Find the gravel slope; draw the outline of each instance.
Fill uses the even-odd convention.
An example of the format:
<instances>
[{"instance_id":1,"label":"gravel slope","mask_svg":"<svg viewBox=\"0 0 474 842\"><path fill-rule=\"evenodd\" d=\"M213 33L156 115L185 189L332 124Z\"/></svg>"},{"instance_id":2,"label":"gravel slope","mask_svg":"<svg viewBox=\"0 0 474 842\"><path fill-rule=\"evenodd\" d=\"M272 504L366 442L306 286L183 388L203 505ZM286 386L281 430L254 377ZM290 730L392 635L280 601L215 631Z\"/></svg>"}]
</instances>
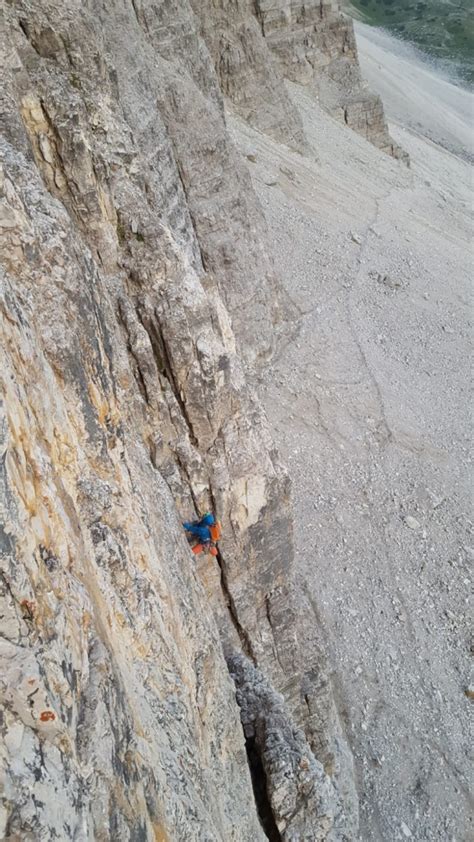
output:
<instances>
[{"instance_id":1,"label":"gravel slope","mask_svg":"<svg viewBox=\"0 0 474 842\"><path fill-rule=\"evenodd\" d=\"M292 474L298 567L301 591L301 633L310 645L319 645L316 617L321 621L333 670L332 682L354 754L361 805L361 840L466 840L470 837L469 768L469 676L468 601L474 543L470 529L469 444L471 429L468 368L470 344L469 164L408 130L391 127L395 137L411 155L410 171L322 113L300 88L291 88L314 146L314 157L303 158L231 119L242 154L250 155L249 166L268 221L276 265L299 314L291 340L286 342L260 386L278 444Z\"/></svg>"},{"instance_id":2,"label":"gravel slope","mask_svg":"<svg viewBox=\"0 0 474 842\"><path fill-rule=\"evenodd\" d=\"M457 154L474 161L474 97L468 90L454 85L434 71L427 60L422 62L412 47L392 37L383 31L354 21L361 69L371 88L381 95L389 119L407 126Z\"/></svg>"}]
</instances>

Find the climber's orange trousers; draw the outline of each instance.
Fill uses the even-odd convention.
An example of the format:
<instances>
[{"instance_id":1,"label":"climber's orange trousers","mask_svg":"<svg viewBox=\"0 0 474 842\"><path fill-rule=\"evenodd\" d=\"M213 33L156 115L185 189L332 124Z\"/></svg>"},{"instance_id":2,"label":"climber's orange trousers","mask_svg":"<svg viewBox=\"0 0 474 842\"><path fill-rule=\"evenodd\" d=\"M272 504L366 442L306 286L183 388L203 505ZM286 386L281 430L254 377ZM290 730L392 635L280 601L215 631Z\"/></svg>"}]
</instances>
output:
<instances>
[{"instance_id":1,"label":"climber's orange trousers","mask_svg":"<svg viewBox=\"0 0 474 842\"><path fill-rule=\"evenodd\" d=\"M208 546L201 544L196 544L192 549L193 554L199 554L202 552L207 552L214 556L217 556L218 552L216 547L212 546Z\"/></svg>"}]
</instances>

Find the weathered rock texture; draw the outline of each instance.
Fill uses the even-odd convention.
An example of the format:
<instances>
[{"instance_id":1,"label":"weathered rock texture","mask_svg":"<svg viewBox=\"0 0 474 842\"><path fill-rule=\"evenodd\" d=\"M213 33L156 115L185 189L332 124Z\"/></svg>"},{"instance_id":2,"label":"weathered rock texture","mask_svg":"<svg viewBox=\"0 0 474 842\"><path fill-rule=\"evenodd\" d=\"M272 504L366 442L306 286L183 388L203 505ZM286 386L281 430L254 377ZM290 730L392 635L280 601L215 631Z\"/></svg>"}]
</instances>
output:
<instances>
[{"instance_id":1,"label":"weathered rock texture","mask_svg":"<svg viewBox=\"0 0 474 842\"><path fill-rule=\"evenodd\" d=\"M330 0L311 0L307 2L295 3L288 0L256 0L255 6L257 15L261 25L263 35L285 69L287 75L292 81L306 84L313 81L316 73L321 72L329 67L333 61L343 56L353 61L357 61L357 52L353 28L349 19L342 15L339 4Z\"/></svg>"},{"instance_id":2,"label":"weathered rock texture","mask_svg":"<svg viewBox=\"0 0 474 842\"><path fill-rule=\"evenodd\" d=\"M322 765L316 761L302 731L292 725L282 697L271 688L257 669L242 656L234 656L229 663L231 673L237 688L237 701L241 709L241 717L254 779L257 786L265 781L269 803L267 833L271 839L275 833L275 826L283 839L310 840L317 842L334 836L333 794L330 779L324 772ZM304 807L309 799L314 803L310 814Z\"/></svg>"},{"instance_id":3,"label":"weathered rock texture","mask_svg":"<svg viewBox=\"0 0 474 842\"><path fill-rule=\"evenodd\" d=\"M393 140L389 134L380 97L370 91L361 76L352 21L341 13L340 5L332 0L312 0L296 3L285 0L256 0L255 6L265 40L277 56L284 76L294 82L315 87L318 92L320 104L350 127L389 154L408 162L408 156Z\"/></svg>"},{"instance_id":4,"label":"weathered rock texture","mask_svg":"<svg viewBox=\"0 0 474 842\"><path fill-rule=\"evenodd\" d=\"M256 4L250 0L237 0L231 3L223 3L218 0L190 0L193 8L200 21L203 34L215 67L221 90L243 118L260 130L298 149L305 149L306 142L299 114L286 91L281 71L264 36L256 10Z\"/></svg>"},{"instance_id":5,"label":"weathered rock texture","mask_svg":"<svg viewBox=\"0 0 474 842\"><path fill-rule=\"evenodd\" d=\"M289 751L308 759L310 788L298 783L292 818L276 770L279 749L274 745L266 792L283 839L352 838L357 810L346 783L350 774L321 662L303 658L295 638L288 480L272 444L262 410L248 388L235 343L252 363L270 354L280 303L259 210L247 175L226 132L221 85L228 94L238 73L232 59L217 75L197 19L186 2L20 0L6 9L2 154L1 419L2 547L1 672L3 801L0 833L10 839L141 840L258 840L264 837L252 788L238 709L223 655L245 654L262 671L239 683L240 707L270 706L273 734L305 728ZM209 507L215 509L225 528L219 558L193 561L179 519ZM264 78L273 103L267 129L285 128L298 142L300 129L285 97L260 58L255 78ZM256 730L253 750L263 755L267 744ZM240 37L231 20L228 38L233 44Z\"/></svg>"},{"instance_id":6,"label":"weathered rock texture","mask_svg":"<svg viewBox=\"0 0 474 842\"><path fill-rule=\"evenodd\" d=\"M333 61L318 79L318 95L320 104L336 118L385 152L409 165L409 156L402 147L395 143L388 130L382 101L379 95L372 93L362 78L358 61L344 57Z\"/></svg>"},{"instance_id":7,"label":"weathered rock texture","mask_svg":"<svg viewBox=\"0 0 474 842\"><path fill-rule=\"evenodd\" d=\"M204 36L214 62L222 90L232 102L237 112L256 127L301 150L306 144L299 116L285 90L283 80L287 79L313 88L321 103L330 113L386 152L408 162L408 155L390 138L380 97L370 91L361 76L352 21L342 14L338 3L324 0L308 0L299 3L292 0L237 0L231 4L224 4L215 0L192 0L193 8L200 17Z\"/></svg>"}]
</instances>

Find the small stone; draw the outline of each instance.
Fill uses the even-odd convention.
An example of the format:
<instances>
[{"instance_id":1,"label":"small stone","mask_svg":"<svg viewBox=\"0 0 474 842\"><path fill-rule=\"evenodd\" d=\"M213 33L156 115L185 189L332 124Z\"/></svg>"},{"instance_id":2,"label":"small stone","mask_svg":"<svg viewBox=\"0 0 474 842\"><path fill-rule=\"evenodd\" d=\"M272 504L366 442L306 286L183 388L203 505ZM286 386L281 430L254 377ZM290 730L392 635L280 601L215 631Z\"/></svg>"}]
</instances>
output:
<instances>
[{"instance_id":1,"label":"small stone","mask_svg":"<svg viewBox=\"0 0 474 842\"><path fill-rule=\"evenodd\" d=\"M360 245L362 244L362 240L361 237L354 232L351 232L351 238L356 244Z\"/></svg>"},{"instance_id":2,"label":"small stone","mask_svg":"<svg viewBox=\"0 0 474 842\"><path fill-rule=\"evenodd\" d=\"M252 163L256 163L257 162L257 158L255 154L251 153L250 153L246 155L247 160Z\"/></svg>"},{"instance_id":3,"label":"small stone","mask_svg":"<svg viewBox=\"0 0 474 842\"><path fill-rule=\"evenodd\" d=\"M393 290L401 287L401 282L391 277L390 275L386 274L385 275L379 274L377 278L378 282L382 284L388 288Z\"/></svg>"},{"instance_id":4,"label":"small stone","mask_svg":"<svg viewBox=\"0 0 474 842\"><path fill-rule=\"evenodd\" d=\"M412 837L412 833L408 826L407 826L405 822L401 822L401 829L405 837L408 838Z\"/></svg>"},{"instance_id":5,"label":"small stone","mask_svg":"<svg viewBox=\"0 0 474 842\"><path fill-rule=\"evenodd\" d=\"M404 522L407 527L413 530L419 529L420 528L420 524L418 520L410 515L406 515L404 519Z\"/></svg>"},{"instance_id":6,"label":"small stone","mask_svg":"<svg viewBox=\"0 0 474 842\"><path fill-rule=\"evenodd\" d=\"M454 330L450 327L445 325L443 325L443 330L445 333L450 335L454 334Z\"/></svg>"},{"instance_id":7,"label":"small stone","mask_svg":"<svg viewBox=\"0 0 474 842\"><path fill-rule=\"evenodd\" d=\"M465 694L468 699L473 700L474 700L474 685L469 685L465 690Z\"/></svg>"},{"instance_id":8,"label":"small stone","mask_svg":"<svg viewBox=\"0 0 474 842\"><path fill-rule=\"evenodd\" d=\"M279 168L280 172L288 177L291 181L295 181L295 174L293 170L284 166L280 166Z\"/></svg>"}]
</instances>

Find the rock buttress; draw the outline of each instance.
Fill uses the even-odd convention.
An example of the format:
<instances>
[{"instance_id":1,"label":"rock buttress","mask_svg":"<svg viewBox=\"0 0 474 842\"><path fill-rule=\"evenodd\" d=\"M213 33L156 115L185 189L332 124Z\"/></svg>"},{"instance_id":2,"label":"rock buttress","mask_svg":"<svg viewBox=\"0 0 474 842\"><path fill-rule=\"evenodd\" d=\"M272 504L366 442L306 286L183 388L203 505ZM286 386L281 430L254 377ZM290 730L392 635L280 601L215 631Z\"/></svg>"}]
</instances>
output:
<instances>
[{"instance_id":1,"label":"rock buttress","mask_svg":"<svg viewBox=\"0 0 474 842\"><path fill-rule=\"evenodd\" d=\"M5 835L27 838L143 839L262 839L235 701L222 653L244 652L285 698L289 717L305 725L314 752L307 698L318 700L304 671L293 621L292 553L288 479L272 444L262 410L247 385L233 333L251 361L269 354L279 309L278 289L266 251L258 206L226 132L218 81L190 10L182 5L138 3L25 3L9 8L2 158L2 522L2 653L6 797L1 818ZM194 565L179 520L212 506L225 527L219 559ZM342 808L334 773L331 790L334 828ZM173 49L173 38L188 46L184 54ZM309 798L305 808L309 824L315 807Z\"/></svg>"}]
</instances>

